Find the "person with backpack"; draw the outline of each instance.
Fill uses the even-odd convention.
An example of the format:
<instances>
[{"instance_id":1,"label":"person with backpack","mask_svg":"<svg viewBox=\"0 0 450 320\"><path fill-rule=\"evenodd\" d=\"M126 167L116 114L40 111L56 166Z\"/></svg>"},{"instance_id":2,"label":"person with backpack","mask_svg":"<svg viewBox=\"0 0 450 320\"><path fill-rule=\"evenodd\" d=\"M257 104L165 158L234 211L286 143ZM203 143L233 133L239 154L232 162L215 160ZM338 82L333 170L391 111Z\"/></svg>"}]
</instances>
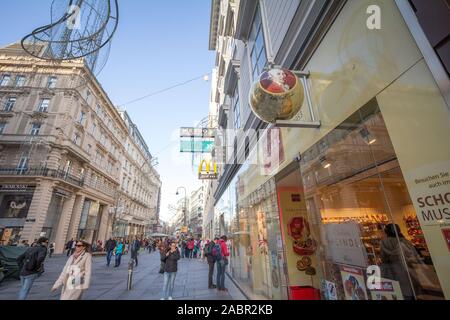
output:
<instances>
[{"instance_id":1,"label":"person with backpack","mask_svg":"<svg viewBox=\"0 0 450 320\"><path fill-rule=\"evenodd\" d=\"M134 241L131 244L131 250L130 248L131 255L131 259L134 259L136 268L138 265L138 253L141 246L140 240L139 240L137 236L136 236Z\"/></svg>"},{"instance_id":2,"label":"person with backpack","mask_svg":"<svg viewBox=\"0 0 450 320\"><path fill-rule=\"evenodd\" d=\"M208 287L209 289L213 289L217 288L217 286L213 284L213 276L214 272L215 258L212 254L212 251L215 245L214 241L218 241L220 239L216 238L212 241L207 240L207 242L204 248L204 256L206 257L209 268L208 277Z\"/></svg>"},{"instance_id":3,"label":"person with backpack","mask_svg":"<svg viewBox=\"0 0 450 320\"><path fill-rule=\"evenodd\" d=\"M49 247L49 258L51 258L54 252L56 244L54 242L50 244Z\"/></svg>"},{"instance_id":4,"label":"person with backpack","mask_svg":"<svg viewBox=\"0 0 450 320\"><path fill-rule=\"evenodd\" d=\"M48 238L42 237L37 240L35 245L26 250L24 253L17 258L17 262L19 266L20 273L21 287L18 299L21 300L25 300L27 297L36 278L40 276L44 271L44 261L47 255L47 249L49 242Z\"/></svg>"},{"instance_id":5,"label":"person with backpack","mask_svg":"<svg viewBox=\"0 0 450 320\"><path fill-rule=\"evenodd\" d=\"M224 234L220 239L217 240L215 245L212 250L212 254L217 264L217 289L220 291L229 291L225 286L225 275L226 267L228 264L228 260L229 254L227 244L226 245L227 238Z\"/></svg>"}]
</instances>

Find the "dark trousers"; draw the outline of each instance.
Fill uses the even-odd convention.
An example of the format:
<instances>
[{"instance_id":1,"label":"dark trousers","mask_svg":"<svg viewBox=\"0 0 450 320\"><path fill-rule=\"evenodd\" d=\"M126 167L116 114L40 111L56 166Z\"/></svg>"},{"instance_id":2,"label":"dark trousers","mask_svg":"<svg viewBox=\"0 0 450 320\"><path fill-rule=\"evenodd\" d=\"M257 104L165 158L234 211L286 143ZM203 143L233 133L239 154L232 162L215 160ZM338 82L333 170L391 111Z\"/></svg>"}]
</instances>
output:
<instances>
[{"instance_id":1,"label":"dark trousers","mask_svg":"<svg viewBox=\"0 0 450 320\"><path fill-rule=\"evenodd\" d=\"M135 266L138 266L138 252L136 251L131 251L131 259L134 259L135 263Z\"/></svg>"},{"instance_id":2,"label":"dark trousers","mask_svg":"<svg viewBox=\"0 0 450 320\"><path fill-rule=\"evenodd\" d=\"M213 281L214 267L215 263L213 260L212 262L208 262L209 267L208 278L208 287L211 288L214 286Z\"/></svg>"},{"instance_id":3,"label":"dark trousers","mask_svg":"<svg viewBox=\"0 0 450 320\"><path fill-rule=\"evenodd\" d=\"M107 258L106 256L107 260L107 266L111 265L110 264L113 253L113 250L109 250L107 253Z\"/></svg>"},{"instance_id":4,"label":"dark trousers","mask_svg":"<svg viewBox=\"0 0 450 320\"><path fill-rule=\"evenodd\" d=\"M116 267L120 266L122 253L116 253L115 260L115 267Z\"/></svg>"}]
</instances>

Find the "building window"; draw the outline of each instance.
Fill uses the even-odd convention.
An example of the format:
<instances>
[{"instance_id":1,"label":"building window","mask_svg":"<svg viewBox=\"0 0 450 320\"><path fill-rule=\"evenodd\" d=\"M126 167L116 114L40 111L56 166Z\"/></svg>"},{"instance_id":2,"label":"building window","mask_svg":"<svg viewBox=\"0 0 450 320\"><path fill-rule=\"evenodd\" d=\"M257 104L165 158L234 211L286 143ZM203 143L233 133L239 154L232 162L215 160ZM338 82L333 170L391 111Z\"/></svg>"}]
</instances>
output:
<instances>
[{"instance_id":1,"label":"building window","mask_svg":"<svg viewBox=\"0 0 450 320\"><path fill-rule=\"evenodd\" d=\"M10 75L4 75L2 78L1 83L0 81L0 86L7 86L9 83L11 78Z\"/></svg>"},{"instance_id":2,"label":"building window","mask_svg":"<svg viewBox=\"0 0 450 320\"><path fill-rule=\"evenodd\" d=\"M6 122L0 122L0 135L3 134L4 131L6 126Z\"/></svg>"},{"instance_id":3,"label":"building window","mask_svg":"<svg viewBox=\"0 0 450 320\"><path fill-rule=\"evenodd\" d=\"M16 87L20 87L24 86L26 78L25 76L21 75L20 75L16 77Z\"/></svg>"},{"instance_id":4,"label":"building window","mask_svg":"<svg viewBox=\"0 0 450 320\"><path fill-rule=\"evenodd\" d=\"M40 112L47 112L49 105L50 99L42 99L39 105L38 110Z\"/></svg>"},{"instance_id":5,"label":"building window","mask_svg":"<svg viewBox=\"0 0 450 320\"><path fill-rule=\"evenodd\" d=\"M5 105L4 110L4 111L8 112L12 111L13 108L15 104L16 100L15 96L10 98L9 97Z\"/></svg>"},{"instance_id":6,"label":"building window","mask_svg":"<svg viewBox=\"0 0 450 320\"><path fill-rule=\"evenodd\" d=\"M78 145L80 140L80 135L77 133L75 133L73 139L73 143L76 145Z\"/></svg>"},{"instance_id":7,"label":"building window","mask_svg":"<svg viewBox=\"0 0 450 320\"><path fill-rule=\"evenodd\" d=\"M91 129L91 133L94 137L95 135L95 134L97 126L95 123L93 123Z\"/></svg>"},{"instance_id":8,"label":"building window","mask_svg":"<svg viewBox=\"0 0 450 320\"><path fill-rule=\"evenodd\" d=\"M263 30L260 10L258 6L254 19L251 32L249 42L253 44L250 53L252 68L253 75L253 79L255 79L261 74L263 69L267 62L267 59L265 50Z\"/></svg>"},{"instance_id":9,"label":"building window","mask_svg":"<svg viewBox=\"0 0 450 320\"><path fill-rule=\"evenodd\" d=\"M34 136L39 135L39 132L41 128L41 124L39 123L33 123L31 129L30 134Z\"/></svg>"},{"instance_id":10,"label":"building window","mask_svg":"<svg viewBox=\"0 0 450 320\"><path fill-rule=\"evenodd\" d=\"M52 76L48 78L47 87L47 88L51 89L56 87L57 79L57 77L56 76Z\"/></svg>"},{"instance_id":11,"label":"building window","mask_svg":"<svg viewBox=\"0 0 450 320\"><path fill-rule=\"evenodd\" d=\"M78 123L80 123L82 125L86 117L86 113L83 111L81 111L80 114L78 121Z\"/></svg>"},{"instance_id":12,"label":"building window","mask_svg":"<svg viewBox=\"0 0 450 320\"><path fill-rule=\"evenodd\" d=\"M234 120L234 127L235 129L239 129L241 125L240 118L241 117L240 112L240 101L239 97L238 88L235 89L234 100L233 108Z\"/></svg>"},{"instance_id":13,"label":"building window","mask_svg":"<svg viewBox=\"0 0 450 320\"><path fill-rule=\"evenodd\" d=\"M28 156L22 156L19 161L17 168L18 169L23 170L28 168Z\"/></svg>"}]
</instances>

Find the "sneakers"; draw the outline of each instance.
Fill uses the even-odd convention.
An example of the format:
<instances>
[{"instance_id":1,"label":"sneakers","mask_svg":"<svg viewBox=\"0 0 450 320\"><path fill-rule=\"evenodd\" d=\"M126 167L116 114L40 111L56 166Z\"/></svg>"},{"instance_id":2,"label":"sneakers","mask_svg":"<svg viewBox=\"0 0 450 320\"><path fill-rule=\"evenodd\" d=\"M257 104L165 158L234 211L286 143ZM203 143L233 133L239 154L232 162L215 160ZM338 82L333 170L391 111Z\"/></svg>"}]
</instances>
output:
<instances>
[{"instance_id":1,"label":"sneakers","mask_svg":"<svg viewBox=\"0 0 450 320\"><path fill-rule=\"evenodd\" d=\"M166 300L163 298L159 299L162 300Z\"/></svg>"},{"instance_id":2,"label":"sneakers","mask_svg":"<svg viewBox=\"0 0 450 320\"><path fill-rule=\"evenodd\" d=\"M168 297L168 300L173 300L173 298L172 297Z\"/></svg>"}]
</instances>

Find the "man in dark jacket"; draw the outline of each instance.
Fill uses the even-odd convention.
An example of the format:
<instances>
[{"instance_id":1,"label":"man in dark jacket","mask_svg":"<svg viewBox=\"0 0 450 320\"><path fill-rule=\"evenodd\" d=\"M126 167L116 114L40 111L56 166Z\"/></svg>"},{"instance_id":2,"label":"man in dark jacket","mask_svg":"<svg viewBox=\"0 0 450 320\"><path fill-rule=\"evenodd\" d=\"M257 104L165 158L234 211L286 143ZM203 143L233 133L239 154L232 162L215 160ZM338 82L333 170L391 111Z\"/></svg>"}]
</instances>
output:
<instances>
[{"instance_id":1,"label":"man in dark jacket","mask_svg":"<svg viewBox=\"0 0 450 320\"><path fill-rule=\"evenodd\" d=\"M177 265L180 258L180 253L177 247L177 244L174 240L170 245L170 249L168 249L165 255L161 257L161 260L164 261L164 280L162 296L161 300L167 299L172 300L173 291L177 270Z\"/></svg>"},{"instance_id":2,"label":"man in dark jacket","mask_svg":"<svg viewBox=\"0 0 450 320\"><path fill-rule=\"evenodd\" d=\"M17 262L19 266L21 283L21 287L18 299L20 300L24 300L26 299L33 284L36 278L41 275L44 271L44 261L47 254L47 248L49 240L44 237L40 237L37 241L36 245L30 248L17 258Z\"/></svg>"},{"instance_id":3,"label":"man in dark jacket","mask_svg":"<svg viewBox=\"0 0 450 320\"><path fill-rule=\"evenodd\" d=\"M72 248L74 240L73 238L69 241L68 241L65 247L65 248L67 251L67 256L70 256L72 253Z\"/></svg>"},{"instance_id":4,"label":"man in dark jacket","mask_svg":"<svg viewBox=\"0 0 450 320\"><path fill-rule=\"evenodd\" d=\"M107 253L107 257L106 255L107 261L107 266L111 265L110 264L114 249L115 249L116 245L115 239L114 241L113 238L110 238L110 240L109 238L105 244L105 249Z\"/></svg>"},{"instance_id":5,"label":"man in dark jacket","mask_svg":"<svg viewBox=\"0 0 450 320\"><path fill-rule=\"evenodd\" d=\"M208 288L211 289L217 288L215 287L217 286L213 284L213 278L215 262L216 262L215 259L212 254L212 250L215 244L215 241L218 241L218 238L215 238L214 241L207 241L209 242L205 245L204 252L205 256L207 259L208 264L209 268L208 279Z\"/></svg>"},{"instance_id":6,"label":"man in dark jacket","mask_svg":"<svg viewBox=\"0 0 450 320\"><path fill-rule=\"evenodd\" d=\"M141 246L141 243L137 236L136 236L134 240L131 244L131 249L130 247L131 255L131 259L134 259L136 268L138 265L138 253Z\"/></svg>"}]
</instances>

